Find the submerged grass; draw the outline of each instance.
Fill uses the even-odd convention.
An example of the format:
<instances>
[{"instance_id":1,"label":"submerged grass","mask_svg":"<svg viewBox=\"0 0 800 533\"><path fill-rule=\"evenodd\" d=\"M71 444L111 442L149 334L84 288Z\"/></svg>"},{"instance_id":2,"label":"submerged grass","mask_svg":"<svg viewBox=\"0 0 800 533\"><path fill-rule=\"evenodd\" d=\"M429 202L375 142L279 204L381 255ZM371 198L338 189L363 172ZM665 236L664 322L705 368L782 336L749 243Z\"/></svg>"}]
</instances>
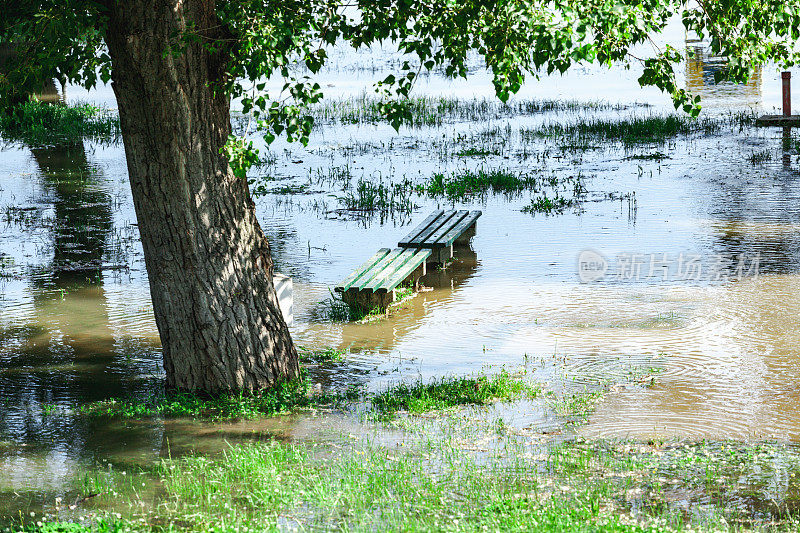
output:
<instances>
[{"instance_id":1,"label":"submerged grass","mask_svg":"<svg viewBox=\"0 0 800 533\"><path fill-rule=\"evenodd\" d=\"M753 124L755 118L752 113L733 113L724 117L710 117L694 118L681 114L639 116L617 119L591 117L567 123L550 123L532 128L521 128L520 133L523 139L574 137L578 139L593 138L630 145L649 143L662 143L671 138L696 134L710 135L718 133L725 128L737 127L741 128Z\"/></svg>"},{"instance_id":2,"label":"submerged grass","mask_svg":"<svg viewBox=\"0 0 800 533\"><path fill-rule=\"evenodd\" d=\"M499 400L511 400L522 396L535 397L541 392L541 388L527 383L520 378L504 371L494 376L464 377L449 377L428 383L398 384L373 397L371 401L374 408L380 413L386 414L401 411L416 413L449 408L462 405L485 404Z\"/></svg>"},{"instance_id":3,"label":"submerged grass","mask_svg":"<svg viewBox=\"0 0 800 533\"><path fill-rule=\"evenodd\" d=\"M372 531L515 531L639 532L690 531L796 531L798 526L797 493L800 488L800 453L793 447L771 443L651 441L647 443L626 440L574 439L533 447L506 434L477 432L468 441L426 434L402 447L383 447L368 442L344 447L270 442L233 445L218 457L194 456L163 459L150 474L160 489L155 500L141 495L143 491L117 490L125 481L109 481L97 504L120 500L123 492L128 511L124 517L99 513L94 525L64 522L14 527L7 531L55 533L190 531L242 532L295 530ZM476 444L488 440L498 443L491 455L476 451Z\"/></svg>"},{"instance_id":4,"label":"submerged grass","mask_svg":"<svg viewBox=\"0 0 800 533\"><path fill-rule=\"evenodd\" d=\"M299 346L297 348L299 356L301 362L308 363L321 363L338 362L343 361L346 352L332 348L328 348L315 350L309 349L305 347Z\"/></svg>"},{"instance_id":5,"label":"submerged grass","mask_svg":"<svg viewBox=\"0 0 800 533\"><path fill-rule=\"evenodd\" d=\"M446 175L442 173L435 173L426 184L417 185L416 189L418 193L433 196L445 196L449 198L462 198L484 194L488 192L509 194L532 188L536 188L541 181L535 176L504 169L488 169L480 168L476 170L467 169Z\"/></svg>"},{"instance_id":6,"label":"submerged grass","mask_svg":"<svg viewBox=\"0 0 800 533\"><path fill-rule=\"evenodd\" d=\"M505 104L493 99L482 98L464 99L453 97L420 96L398 101L409 113L411 127L437 127L449 123L460 121L482 121L506 117L536 114L546 112L576 110L621 110L627 106L603 102L584 102L565 100L553 100L537 99L515 100ZM383 101L365 93L355 97L326 100L311 109L311 113L317 123L340 124L371 124L387 122L381 105Z\"/></svg>"},{"instance_id":7,"label":"submerged grass","mask_svg":"<svg viewBox=\"0 0 800 533\"><path fill-rule=\"evenodd\" d=\"M212 457L197 455L163 459L159 464L135 475L115 475L107 464L82 489L94 496L82 511L83 522L20 523L6 530L51 533L200 531L243 532L289 530L382 531L553 531L622 532L760 530L795 531L800 523L800 449L775 443L648 441L593 439L513 428L503 418L483 419L468 412L450 412L406 426L394 420L387 423L403 432L398 445L381 446L367 437L335 444L262 442L230 445L222 454ZM458 378L394 389L380 396L393 408L441 409L450 406L453 397L466 404L539 395L539 391L505 372L493 377ZM602 394L597 390L565 396L556 406L556 411L588 416Z\"/></svg>"},{"instance_id":8,"label":"submerged grass","mask_svg":"<svg viewBox=\"0 0 800 533\"><path fill-rule=\"evenodd\" d=\"M411 188L408 182L393 183L373 182L360 177L354 190L347 191L344 196L339 198L345 211L368 214L381 213L394 213L407 214L412 212L415 206L410 197Z\"/></svg>"},{"instance_id":9,"label":"submerged grass","mask_svg":"<svg viewBox=\"0 0 800 533\"><path fill-rule=\"evenodd\" d=\"M96 417L130 419L159 417L166 418L197 418L217 420L222 419L251 419L285 413L298 408L320 405L328 405L358 398L358 392L352 389L342 393L314 393L307 375L303 372L300 378L283 382L270 389L253 393L224 393L210 398L188 392L174 393L161 393L145 399L128 400L112 399L86 404L78 408L78 413Z\"/></svg>"},{"instance_id":10,"label":"submerged grass","mask_svg":"<svg viewBox=\"0 0 800 533\"><path fill-rule=\"evenodd\" d=\"M49 145L79 142L86 138L103 142L116 142L120 137L120 128L118 115L108 109L87 103L76 103L70 104L29 101L14 106L0 113L0 136L8 140L22 142L35 145Z\"/></svg>"},{"instance_id":11,"label":"submerged grass","mask_svg":"<svg viewBox=\"0 0 800 533\"><path fill-rule=\"evenodd\" d=\"M579 204L578 200L574 198L568 198L557 195L550 197L545 195L535 197L528 205L522 207L521 211L529 214L541 213L549 215L562 213L568 209Z\"/></svg>"}]
</instances>

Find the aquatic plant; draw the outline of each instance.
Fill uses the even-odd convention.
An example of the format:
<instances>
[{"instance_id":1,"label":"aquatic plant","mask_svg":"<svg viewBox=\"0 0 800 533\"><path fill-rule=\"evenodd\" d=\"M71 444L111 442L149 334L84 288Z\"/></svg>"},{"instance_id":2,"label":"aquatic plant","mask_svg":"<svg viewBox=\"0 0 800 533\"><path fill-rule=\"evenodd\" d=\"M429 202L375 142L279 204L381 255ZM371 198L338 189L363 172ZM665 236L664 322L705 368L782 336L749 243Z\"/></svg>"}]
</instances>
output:
<instances>
[{"instance_id":1,"label":"aquatic plant","mask_svg":"<svg viewBox=\"0 0 800 533\"><path fill-rule=\"evenodd\" d=\"M752 152L747 158L748 162L755 166L765 163L772 160L772 152L766 148L765 150L757 151Z\"/></svg>"},{"instance_id":2,"label":"aquatic plant","mask_svg":"<svg viewBox=\"0 0 800 533\"><path fill-rule=\"evenodd\" d=\"M462 377L447 377L428 383L418 382L409 384L403 383L397 384L378 394L371 399L372 406L380 413L385 414L403 410L415 413L419 413L462 405L475 404L484 404L498 400L509 400L523 396L534 397L541 392L541 388L527 383L518 376L514 376L504 371L494 376Z\"/></svg>"},{"instance_id":3,"label":"aquatic plant","mask_svg":"<svg viewBox=\"0 0 800 533\"><path fill-rule=\"evenodd\" d=\"M534 189L539 185L539 179L535 176L505 169L488 169L481 168L476 170L467 169L449 174L437 173L432 176L427 183L416 185L417 193L433 196L445 196L452 199L469 197L489 192L498 193L515 193L529 188Z\"/></svg>"},{"instance_id":4,"label":"aquatic plant","mask_svg":"<svg viewBox=\"0 0 800 533\"><path fill-rule=\"evenodd\" d=\"M558 111L577 110L620 110L630 106L599 101L585 102L570 100L536 99L519 99L503 103L493 99L483 98L466 99L446 96L416 96L398 101L408 119L406 125L412 127L438 127L444 124L461 121L468 122L477 122L493 119ZM318 124L371 124L388 122L384 106L386 101L363 92L360 96L324 100L311 108L310 113ZM646 104L634 104L634 106L643 106Z\"/></svg>"},{"instance_id":5,"label":"aquatic plant","mask_svg":"<svg viewBox=\"0 0 800 533\"><path fill-rule=\"evenodd\" d=\"M673 114L624 117L617 119L589 117L565 123L553 122L533 127L520 129L520 135L524 139L575 137L579 139L586 138L598 138L627 145L650 143L662 143L671 138L681 135L686 136L696 134L715 134L727 127L742 127L753 124L754 120L752 113L732 113L726 116L695 118L685 115Z\"/></svg>"},{"instance_id":6,"label":"aquatic plant","mask_svg":"<svg viewBox=\"0 0 800 533\"><path fill-rule=\"evenodd\" d=\"M211 419L249 419L289 412L293 409L315 405L329 404L355 398L359 395L353 389L343 393L314 393L308 375L303 371L301 377L279 383L273 388L252 393L238 392L208 396L185 392L171 393L159 393L143 399L110 399L80 406L77 411L81 414L106 418L150 418L154 417L173 418L181 417Z\"/></svg>"},{"instance_id":7,"label":"aquatic plant","mask_svg":"<svg viewBox=\"0 0 800 533\"><path fill-rule=\"evenodd\" d=\"M468 148L458 151L455 155L459 157L483 157L500 155L500 151L498 149L476 148Z\"/></svg>"},{"instance_id":8,"label":"aquatic plant","mask_svg":"<svg viewBox=\"0 0 800 533\"><path fill-rule=\"evenodd\" d=\"M375 182L360 177L354 190L347 191L344 195L338 198L345 211L365 213L395 213L408 214L416 207L409 196L412 190L410 183L405 180L398 183L385 183L381 181Z\"/></svg>"},{"instance_id":9,"label":"aquatic plant","mask_svg":"<svg viewBox=\"0 0 800 533\"><path fill-rule=\"evenodd\" d=\"M118 114L106 108L87 103L45 103L32 100L12 106L0 113L0 136L8 140L22 142L35 145L53 145L61 143L73 143L88 139L104 142L117 142L121 135Z\"/></svg>"},{"instance_id":10,"label":"aquatic plant","mask_svg":"<svg viewBox=\"0 0 800 533\"><path fill-rule=\"evenodd\" d=\"M535 197L528 205L522 207L521 212L533 214L535 213L554 214L562 214L567 208L578 206L578 200L574 198L566 198L557 194L553 197L549 197L545 195Z\"/></svg>"}]
</instances>

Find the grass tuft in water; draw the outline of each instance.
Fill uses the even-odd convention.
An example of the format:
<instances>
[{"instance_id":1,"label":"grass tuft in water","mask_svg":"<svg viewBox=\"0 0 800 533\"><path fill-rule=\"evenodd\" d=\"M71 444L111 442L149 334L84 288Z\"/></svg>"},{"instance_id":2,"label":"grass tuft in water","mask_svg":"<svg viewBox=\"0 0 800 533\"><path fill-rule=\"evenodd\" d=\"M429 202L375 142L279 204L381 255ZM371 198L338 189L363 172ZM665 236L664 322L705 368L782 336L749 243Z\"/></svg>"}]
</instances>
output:
<instances>
[{"instance_id":1,"label":"grass tuft in water","mask_svg":"<svg viewBox=\"0 0 800 533\"><path fill-rule=\"evenodd\" d=\"M340 296L336 295L331 291L330 297L322 301L315 314L317 318L334 322L354 322L363 320L369 317L377 317L385 313L377 308L370 310L357 305L351 305L343 301Z\"/></svg>"},{"instance_id":2,"label":"grass tuft in water","mask_svg":"<svg viewBox=\"0 0 800 533\"><path fill-rule=\"evenodd\" d=\"M756 166L761 165L772 160L772 152L766 148L765 150L757 151L752 152L747 158L748 162L752 165Z\"/></svg>"},{"instance_id":3,"label":"grass tuft in water","mask_svg":"<svg viewBox=\"0 0 800 533\"><path fill-rule=\"evenodd\" d=\"M14 106L0 113L0 136L8 140L17 141L35 145L48 145L79 142L86 138L98 141L115 142L120 138L120 126L117 114L105 108L86 103L65 104L61 103L44 103L36 101L28 101Z\"/></svg>"},{"instance_id":4,"label":"grass tuft in water","mask_svg":"<svg viewBox=\"0 0 800 533\"><path fill-rule=\"evenodd\" d=\"M480 157L497 156L501 154L500 149L473 148L467 148L456 152L455 155L459 157Z\"/></svg>"},{"instance_id":5,"label":"grass tuft in water","mask_svg":"<svg viewBox=\"0 0 800 533\"><path fill-rule=\"evenodd\" d=\"M568 100L550 100L538 99L514 100L505 104L493 99L480 98L464 99L453 97L419 96L397 101L408 113L410 127L439 127L447 123L483 121L505 117L519 116L558 111L605 110L622 110L628 107L605 102L583 102ZM373 124L387 122L382 105L384 101L365 93L355 97L326 100L310 110L316 122L322 124Z\"/></svg>"},{"instance_id":6,"label":"grass tuft in water","mask_svg":"<svg viewBox=\"0 0 800 533\"><path fill-rule=\"evenodd\" d=\"M519 131L523 139L550 138L574 138L579 139L596 138L628 145L651 143L662 143L671 138L681 135L686 136L696 134L710 135L718 133L727 127L743 127L752 124L754 119L750 113L740 113L722 117L691 118L685 115L660 115L638 116L614 120L603 118L587 118L569 123L551 123L532 128L523 128Z\"/></svg>"},{"instance_id":7,"label":"grass tuft in water","mask_svg":"<svg viewBox=\"0 0 800 533\"><path fill-rule=\"evenodd\" d=\"M387 414L403 410L413 413L418 413L449 408L461 405L484 404L499 400L511 400L522 396L535 397L541 392L541 388L527 383L520 378L504 371L494 376L466 377L449 377L428 383L398 384L373 397L371 401L374 408L380 413Z\"/></svg>"},{"instance_id":8,"label":"grass tuft in water","mask_svg":"<svg viewBox=\"0 0 800 533\"><path fill-rule=\"evenodd\" d=\"M332 348L328 348L316 350L309 349L298 345L297 349L301 362L308 363L321 363L338 362L343 361L346 352Z\"/></svg>"},{"instance_id":9,"label":"grass tuft in water","mask_svg":"<svg viewBox=\"0 0 800 533\"><path fill-rule=\"evenodd\" d=\"M452 199L469 197L484 194L488 192L510 194L530 188L536 188L539 182L534 176L504 169L492 169L488 170L481 168L477 170L467 169L447 175L439 173L434 174L426 184L417 185L417 192L431 196L445 196Z\"/></svg>"},{"instance_id":10,"label":"grass tuft in water","mask_svg":"<svg viewBox=\"0 0 800 533\"><path fill-rule=\"evenodd\" d=\"M409 182L392 183L374 182L361 178L353 191L349 191L339 199L345 211L369 214L379 213L390 214L396 213L405 214L411 213L415 207L414 202L409 198L411 190Z\"/></svg>"},{"instance_id":11,"label":"grass tuft in water","mask_svg":"<svg viewBox=\"0 0 800 533\"><path fill-rule=\"evenodd\" d=\"M305 373L300 378L283 382L268 390L251 393L224 393L214 397L208 397L186 392L159 394L143 400L127 400L111 399L83 405L78 409L79 413L96 417L129 419L161 417L166 418L237 419L251 419L285 413L297 408L330 404L357 398L357 393L353 390L340 394L313 393L310 381Z\"/></svg>"},{"instance_id":12,"label":"grass tuft in water","mask_svg":"<svg viewBox=\"0 0 800 533\"><path fill-rule=\"evenodd\" d=\"M546 195L535 197L528 205L522 207L521 211L528 214L542 213L548 215L560 214L570 208L578 205L578 201L574 198L567 198L557 195L551 198Z\"/></svg>"}]
</instances>

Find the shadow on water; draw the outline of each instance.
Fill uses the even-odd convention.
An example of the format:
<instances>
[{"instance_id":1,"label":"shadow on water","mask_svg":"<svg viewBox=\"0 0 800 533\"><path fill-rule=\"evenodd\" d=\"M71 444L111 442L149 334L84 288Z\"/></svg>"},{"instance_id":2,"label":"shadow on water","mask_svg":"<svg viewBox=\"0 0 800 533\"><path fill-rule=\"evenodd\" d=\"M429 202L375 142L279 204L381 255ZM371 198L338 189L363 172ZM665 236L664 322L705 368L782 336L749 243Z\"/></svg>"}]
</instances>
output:
<instances>
[{"instance_id":1,"label":"shadow on water","mask_svg":"<svg viewBox=\"0 0 800 533\"><path fill-rule=\"evenodd\" d=\"M152 432L128 432L124 436L106 424L57 414L82 402L102 399L113 395L138 393L152 385L152 380L142 376L142 371L155 371L157 348L115 335L110 326L102 273L102 268L113 225L111 196L103 187L104 178L89 163L82 143L48 147L34 147L30 149L39 171L46 202L52 205L52 219L48 221L52 241L47 247L50 258L47 263L28 268L30 304L24 324L3 326L0 354L0 393L4 406L0 414L0 466L9 476L0 486L4 494L10 481L13 491L0 499L0 513L28 505L79 472L78 463L119 447L152 447ZM150 361L144 367L131 365L130 361L140 356Z\"/></svg>"}]
</instances>

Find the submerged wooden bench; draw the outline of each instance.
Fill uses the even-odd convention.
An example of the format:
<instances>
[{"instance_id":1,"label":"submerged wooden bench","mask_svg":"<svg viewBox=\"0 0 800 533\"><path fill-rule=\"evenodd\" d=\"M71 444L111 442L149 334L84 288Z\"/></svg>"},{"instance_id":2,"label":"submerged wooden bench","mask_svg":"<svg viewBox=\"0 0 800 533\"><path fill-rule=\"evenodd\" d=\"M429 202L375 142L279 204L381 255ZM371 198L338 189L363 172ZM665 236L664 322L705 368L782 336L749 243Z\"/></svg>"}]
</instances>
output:
<instances>
[{"instance_id":1,"label":"submerged wooden bench","mask_svg":"<svg viewBox=\"0 0 800 533\"><path fill-rule=\"evenodd\" d=\"M432 253L427 262L443 264L453 257L453 249L456 244L468 243L470 238L475 235L476 221L481 215L482 211L452 210L436 210L417 227L397 244L402 248L411 249L429 249Z\"/></svg>"},{"instance_id":2,"label":"submerged wooden bench","mask_svg":"<svg viewBox=\"0 0 800 533\"><path fill-rule=\"evenodd\" d=\"M415 250L398 248L394 250L383 248L358 268L334 289L341 293L343 301L351 305L357 306L367 310L376 307L385 308L396 299L396 289L404 282L410 281L415 284L419 278L426 274L426 260L431 254L431 250Z\"/></svg>"},{"instance_id":3,"label":"submerged wooden bench","mask_svg":"<svg viewBox=\"0 0 800 533\"><path fill-rule=\"evenodd\" d=\"M383 248L359 267L334 289L342 295L343 302L368 310L376 307L385 308L396 299L397 288L403 284L410 284L415 287L419 279L427 273L427 263L444 263L453 256L453 245L466 242L475 234L475 223L482 211L452 211L436 210L429 217L397 245L396 249Z\"/></svg>"}]
</instances>

